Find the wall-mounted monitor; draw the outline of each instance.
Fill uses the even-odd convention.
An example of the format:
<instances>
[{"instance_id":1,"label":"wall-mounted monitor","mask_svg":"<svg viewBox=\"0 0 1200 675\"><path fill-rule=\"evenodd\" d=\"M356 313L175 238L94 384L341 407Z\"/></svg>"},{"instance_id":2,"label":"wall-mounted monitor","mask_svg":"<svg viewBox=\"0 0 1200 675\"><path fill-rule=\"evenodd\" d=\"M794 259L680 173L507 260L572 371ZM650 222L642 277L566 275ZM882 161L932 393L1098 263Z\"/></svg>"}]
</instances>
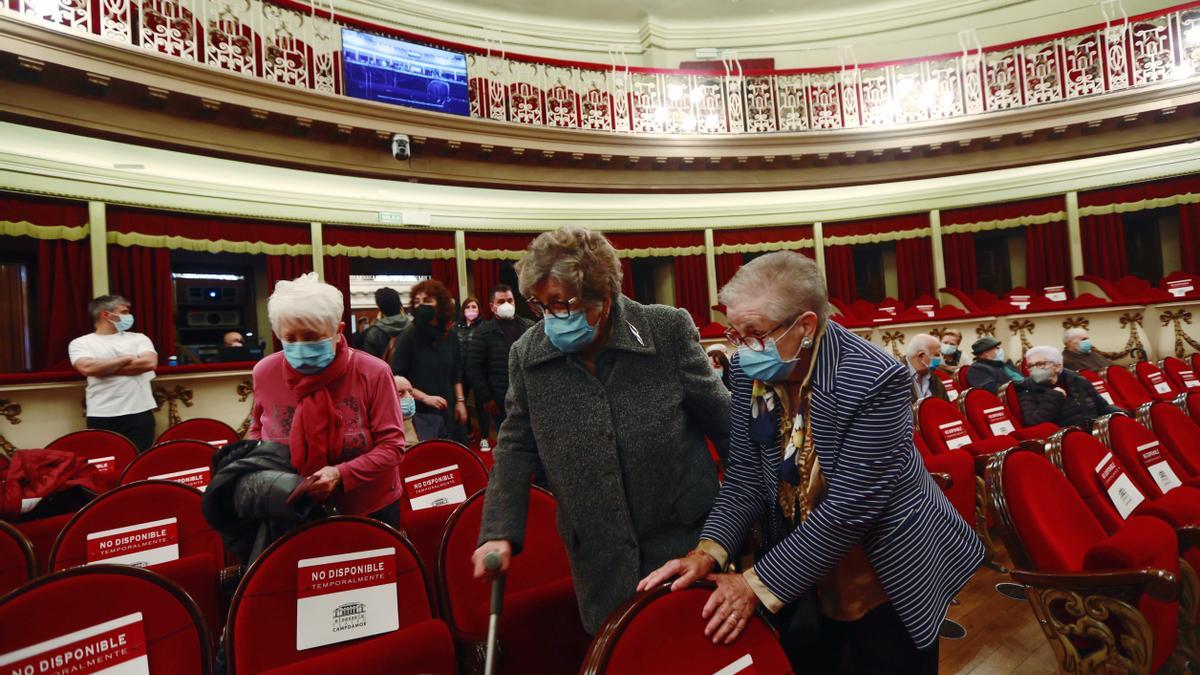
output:
<instances>
[{"instance_id":1,"label":"wall-mounted monitor","mask_svg":"<svg viewBox=\"0 0 1200 675\"><path fill-rule=\"evenodd\" d=\"M469 116L468 74L466 56L461 53L343 28L342 33L342 46L346 95L359 98L434 111Z\"/></svg>"}]
</instances>

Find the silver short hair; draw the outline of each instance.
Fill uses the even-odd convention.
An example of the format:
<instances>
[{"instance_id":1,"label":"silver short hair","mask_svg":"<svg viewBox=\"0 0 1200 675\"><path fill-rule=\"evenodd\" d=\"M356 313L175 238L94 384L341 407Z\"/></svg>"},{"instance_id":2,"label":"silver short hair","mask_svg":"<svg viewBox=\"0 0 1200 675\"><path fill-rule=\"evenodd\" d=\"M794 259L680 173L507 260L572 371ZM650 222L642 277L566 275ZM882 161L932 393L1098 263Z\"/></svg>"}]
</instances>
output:
<instances>
[{"instance_id":1,"label":"silver short hair","mask_svg":"<svg viewBox=\"0 0 1200 675\"><path fill-rule=\"evenodd\" d=\"M281 326L284 321L293 321L313 330L335 333L343 316L345 299L341 291L332 285L320 281L316 273L310 272L290 281L284 280L277 283L267 305L268 317L273 330L277 336L281 334Z\"/></svg>"},{"instance_id":2,"label":"silver short hair","mask_svg":"<svg viewBox=\"0 0 1200 675\"><path fill-rule=\"evenodd\" d=\"M130 306L130 302L122 296L113 294L97 297L90 302L88 307L89 313L93 322L99 321L100 317L103 312L114 312L118 307L125 306Z\"/></svg>"},{"instance_id":3,"label":"silver short hair","mask_svg":"<svg viewBox=\"0 0 1200 675\"><path fill-rule=\"evenodd\" d=\"M1056 347L1048 345L1041 345L1032 347L1026 352L1025 357L1026 363L1035 363L1044 360L1059 365L1063 365L1063 358L1062 351Z\"/></svg>"},{"instance_id":4,"label":"silver short hair","mask_svg":"<svg viewBox=\"0 0 1200 675\"><path fill-rule=\"evenodd\" d=\"M728 308L759 304L764 312L771 320L779 322L790 320L805 312L811 311L817 314L819 321L823 326L830 312L826 283L815 261L799 253L791 251L777 251L758 257L740 268L730 281L719 292L719 301Z\"/></svg>"},{"instance_id":5,"label":"silver short hair","mask_svg":"<svg viewBox=\"0 0 1200 675\"><path fill-rule=\"evenodd\" d=\"M1089 332L1085 329L1080 327L1073 327L1065 331L1063 337L1063 343L1066 344L1077 338L1082 338L1088 336Z\"/></svg>"},{"instance_id":6,"label":"silver short hair","mask_svg":"<svg viewBox=\"0 0 1200 675\"><path fill-rule=\"evenodd\" d=\"M924 348L932 351L931 353L940 349L940 341L932 335L922 333L914 336L908 343L906 347L906 357L913 358Z\"/></svg>"},{"instance_id":7,"label":"silver short hair","mask_svg":"<svg viewBox=\"0 0 1200 675\"><path fill-rule=\"evenodd\" d=\"M520 291L527 298L532 288L548 278L554 278L583 299L595 303L620 294L623 278L621 263L615 248L601 233L577 226L565 226L556 230L545 232L536 237L515 265Z\"/></svg>"}]
</instances>

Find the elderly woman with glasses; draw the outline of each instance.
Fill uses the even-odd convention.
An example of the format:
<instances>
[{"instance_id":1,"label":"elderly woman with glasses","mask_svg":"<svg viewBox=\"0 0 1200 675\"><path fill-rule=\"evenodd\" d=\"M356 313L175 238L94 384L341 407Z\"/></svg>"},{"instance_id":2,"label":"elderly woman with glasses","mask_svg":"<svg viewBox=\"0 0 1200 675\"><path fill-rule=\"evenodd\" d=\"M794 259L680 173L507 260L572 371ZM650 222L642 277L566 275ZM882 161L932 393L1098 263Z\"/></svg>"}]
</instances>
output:
<instances>
[{"instance_id":1,"label":"elderly woman with glasses","mask_svg":"<svg viewBox=\"0 0 1200 675\"><path fill-rule=\"evenodd\" d=\"M607 616L634 592L640 578L692 546L718 493L717 471L706 444L707 435L722 454L727 446L730 398L695 338L697 330L686 311L655 305L642 305L621 294L621 266L616 251L603 235L574 226L538 235L516 266L520 290L543 320L514 342L509 359L510 386L505 403L507 417L500 428L493 472L486 492L479 547L474 556L476 576L488 575L483 561L488 553L498 553L504 571L510 556L521 551L532 472L540 459L549 488L558 502L558 530L569 557L584 629L595 634Z\"/></svg>"},{"instance_id":2,"label":"elderly woman with glasses","mask_svg":"<svg viewBox=\"0 0 1200 675\"><path fill-rule=\"evenodd\" d=\"M935 485L912 444L911 381L907 369L890 355L829 320L826 286L814 261L787 251L765 255L742 267L720 293L738 350L732 362L733 385L730 450L722 489L694 550L647 576L638 587L645 590L675 577L674 590L707 576L718 584L696 622L714 642L732 642L759 608L768 610L796 672L897 673L936 673L938 664L937 637L948 603L970 577L984 556L981 543ZM758 545L753 564L737 573L727 571L745 547ZM762 541L751 541L750 530L757 523Z\"/></svg>"}]
</instances>

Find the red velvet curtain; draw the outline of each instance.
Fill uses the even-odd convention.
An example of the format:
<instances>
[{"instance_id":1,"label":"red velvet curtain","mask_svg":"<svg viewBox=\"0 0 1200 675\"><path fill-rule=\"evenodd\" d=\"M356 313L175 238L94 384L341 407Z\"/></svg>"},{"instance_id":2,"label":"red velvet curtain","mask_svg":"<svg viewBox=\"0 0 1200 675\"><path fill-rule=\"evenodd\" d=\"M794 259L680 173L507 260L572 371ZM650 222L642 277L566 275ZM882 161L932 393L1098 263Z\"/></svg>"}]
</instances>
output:
<instances>
[{"instance_id":1,"label":"red velvet curtain","mask_svg":"<svg viewBox=\"0 0 1200 675\"><path fill-rule=\"evenodd\" d=\"M674 282L675 306L688 311L697 327L708 325L710 315L709 311L710 303L708 294L706 261L704 255L689 255L674 257Z\"/></svg>"},{"instance_id":2,"label":"red velvet curtain","mask_svg":"<svg viewBox=\"0 0 1200 675\"><path fill-rule=\"evenodd\" d=\"M958 289L968 294L974 293L977 288L977 271L974 241L974 234L970 232L942 235L942 244L947 286Z\"/></svg>"},{"instance_id":3,"label":"red velvet curtain","mask_svg":"<svg viewBox=\"0 0 1200 675\"><path fill-rule=\"evenodd\" d=\"M313 271L312 255L301 255L299 256L267 256L268 296L273 293L277 283L281 281L291 281L302 275ZM272 339L275 351L280 351L282 347L272 328Z\"/></svg>"},{"instance_id":4,"label":"red velvet curtain","mask_svg":"<svg viewBox=\"0 0 1200 675\"><path fill-rule=\"evenodd\" d=\"M1070 255L1066 222L1051 222L1043 224L1031 225L1025 228L1026 268L1027 272L1026 286L1036 292L1048 286L1069 286L1071 282L1070 265Z\"/></svg>"},{"instance_id":5,"label":"red velvet curtain","mask_svg":"<svg viewBox=\"0 0 1200 675\"><path fill-rule=\"evenodd\" d=\"M489 293L500 281L500 260L490 260L478 259L471 262L474 287L474 295L479 299L480 305L481 317L485 319L491 319L491 311L490 307L491 299Z\"/></svg>"},{"instance_id":6,"label":"red velvet curtain","mask_svg":"<svg viewBox=\"0 0 1200 675\"><path fill-rule=\"evenodd\" d=\"M68 369L67 347L71 339L93 331L93 324L86 308L92 297L92 286L90 252L87 241L39 240L37 258L39 317L44 341L36 342L35 365L38 369Z\"/></svg>"},{"instance_id":7,"label":"red velvet curtain","mask_svg":"<svg viewBox=\"0 0 1200 675\"><path fill-rule=\"evenodd\" d=\"M934 292L934 280L931 238L927 237L911 238L896 241L896 255L898 271L898 285L899 299L907 305L923 295L933 296Z\"/></svg>"},{"instance_id":8,"label":"red velvet curtain","mask_svg":"<svg viewBox=\"0 0 1200 675\"><path fill-rule=\"evenodd\" d=\"M131 302L135 320L133 331L147 335L153 343L159 356L160 362L165 363L168 356L176 354L174 311L175 307L174 286L171 271L170 250L165 248L109 245L108 250L110 291L126 298Z\"/></svg>"},{"instance_id":9,"label":"red velvet curtain","mask_svg":"<svg viewBox=\"0 0 1200 675\"><path fill-rule=\"evenodd\" d=\"M144 210L121 207L111 207L107 214L107 225L109 230L114 232L174 236L195 239L260 242L271 244L309 244L311 236L310 227L306 224L293 224L264 221L239 221L203 215Z\"/></svg>"},{"instance_id":10,"label":"red velvet curtain","mask_svg":"<svg viewBox=\"0 0 1200 675\"><path fill-rule=\"evenodd\" d=\"M715 270L719 289L729 282L743 264L744 254L740 253L729 253L715 255Z\"/></svg>"},{"instance_id":11,"label":"red velvet curtain","mask_svg":"<svg viewBox=\"0 0 1200 675\"><path fill-rule=\"evenodd\" d=\"M1119 213L1104 214L1081 217L1081 234L1085 273L1098 276L1111 281L1115 281L1128 274L1128 265L1124 233L1123 216Z\"/></svg>"},{"instance_id":12,"label":"red velvet curtain","mask_svg":"<svg viewBox=\"0 0 1200 675\"><path fill-rule=\"evenodd\" d=\"M457 299L459 294L456 261L453 259L435 259L431 261L432 271L431 278L442 282L449 290L452 297Z\"/></svg>"},{"instance_id":13,"label":"red velvet curtain","mask_svg":"<svg viewBox=\"0 0 1200 675\"><path fill-rule=\"evenodd\" d=\"M849 245L834 245L824 247L827 285L829 297L849 302L857 299L856 280L853 261L853 247Z\"/></svg>"},{"instance_id":14,"label":"red velvet curtain","mask_svg":"<svg viewBox=\"0 0 1200 675\"><path fill-rule=\"evenodd\" d=\"M761 227L750 229L714 230L714 245L718 246L729 245L743 245L764 243L795 242L798 249L801 242L813 240L812 225L795 225L778 227Z\"/></svg>"},{"instance_id":15,"label":"red velvet curtain","mask_svg":"<svg viewBox=\"0 0 1200 675\"><path fill-rule=\"evenodd\" d=\"M1193 274L1200 274L1200 204L1184 204L1179 207L1179 230L1181 253L1181 270Z\"/></svg>"},{"instance_id":16,"label":"red velvet curtain","mask_svg":"<svg viewBox=\"0 0 1200 675\"><path fill-rule=\"evenodd\" d=\"M336 287L342 292L344 299L344 306L343 319L348 329L350 325L351 304L350 283L350 258L346 256L335 256L323 255L324 282Z\"/></svg>"},{"instance_id":17,"label":"red velvet curtain","mask_svg":"<svg viewBox=\"0 0 1200 675\"><path fill-rule=\"evenodd\" d=\"M634 297L634 286L632 260L628 258L620 258L622 270L622 294L631 299Z\"/></svg>"}]
</instances>

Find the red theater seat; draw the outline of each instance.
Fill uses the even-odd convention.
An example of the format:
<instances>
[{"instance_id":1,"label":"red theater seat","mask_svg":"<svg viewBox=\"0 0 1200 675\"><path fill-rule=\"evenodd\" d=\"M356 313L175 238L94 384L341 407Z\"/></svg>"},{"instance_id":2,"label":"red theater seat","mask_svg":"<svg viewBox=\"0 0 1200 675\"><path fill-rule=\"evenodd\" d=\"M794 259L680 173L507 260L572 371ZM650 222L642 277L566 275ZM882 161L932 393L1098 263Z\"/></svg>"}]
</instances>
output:
<instances>
[{"instance_id":1,"label":"red theater seat","mask_svg":"<svg viewBox=\"0 0 1200 675\"><path fill-rule=\"evenodd\" d=\"M1106 369L1105 377L1110 390L1119 401L1118 405L1127 410L1133 411L1138 407L1153 400L1150 395L1135 376L1126 368L1114 365Z\"/></svg>"},{"instance_id":2,"label":"red theater seat","mask_svg":"<svg viewBox=\"0 0 1200 675\"><path fill-rule=\"evenodd\" d=\"M1168 661L1177 644L1179 559L1177 539L1171 526L1157 519L1133 515L1116 534L1109 536L1067 479L1045 457L1028 451L999 454L989 462L988 477L992 506L998 514L1006 546L1018 568L1012 572L1013 578L1039 594L1061 589L1092 596L1103 596L1130 603L1130 616L1115 614L1093 637L1066 633L1050 638L1056 647L1073 651L1081 663L1104 658L1095 652L1110 649L1124 650L1123 643L1148 630L1152 644L1145 644L1144 663L1137 665L1139 671L1155 672ZM1052 613L1061 612L1068 597L1047 598ZM1115 634L1095 639L1108 630Z\"/></svg>"},{"instance_id":3,"label":"red theater seat","mask_svg":"<svg viewBox=\"0 0 1200 675\"><path fill-rule=\"evenodd\" d=\"M499 629L500 650L503 656L500 672L510 674L538 673L548 675L577 673L587 649L589 637L582 627L565 549L556 530L556 505L552 495L539 488L531 488L523 550L512 559L507 575L505 599ZM477 545L483 506L483 493L477 493L460 506L450 518L438 555L438 575L444 615L461 649L474 650L486 640L491 582L474 578L471 556Z\"/></svg>"},{"instance_id":4,"label":"red theater seat","mask_svg":"<svg viewBox=\"0 0 1200 675\"><path fill-rule=\"evenodd\" d=\"M581 675L621 675L635 673L716 673L721 672L754 673L758 675L791 675L792 669L774 631L762 616L756 614L748 621L745 629L732 644L715 645L705 635L701 612L715 586L709 582L700 582L687 589L672 593L666 585L637 595L615 611L592 642Z\"/></svg>"},{"instance_id":5,"label":"red theater seat","mask_svg":"<svg viewBox=\"0 0 1200 675\"><path fill-rule=\"evenodd\" d=\"M307 523L276 541L253 563L239 584L230 609L226 646L230 673L395 673L402 675L431 673L451 675L455 672L454 646L448 628L433 616L423 567L411 544L394 528L369 518L342 516ZM365 627L354 640L320 644L335 635L328 617L332 610L333 615L383 623ZM356 579L347 589L315 594L304 574L311 569L311 575ZM306 637L306 649L297 648L301 633Z\"/></svg>"},{"instance_id":6,"label":"red theater seat","mask_svg":"<svg viewBox=\"0 0 1200 675\"><path fill-rule=\"evenodd\" d=\"M144 649L145 663L140 672L180 675L208 675L211 661L210 637L195 604L179 586L152 572L127 566L98 565L72 569L41 578L0 599L0 654L8 654L79 632L78 640L107 635L117 638L124 633L126 645L142 645L141 649L130 650L130 656L136 657ZM119 672L138 672L136 662L127 660L114 664L113 672L122 665L131 669ZM55 653L37 649L35 659L51 657ZM35 667L28 672L51 672ZM52 672L97 672L55 670ZM103 631L105 624L109 625L111 632Z\"/></svg>"},{"instance_id":7,"label":"red theater seat","mask_svg":"<svg viewBox=\"0 0 1200 675\"><path fill-rule=\"evenodd\" d=\"M1171 401L1185 390L1173 386L1166 376L1158 366L1149 362L1139 362L1134 367L1137 378L1140 383L1153 400L1162 401Z\"/></svg>"},{"instance_id":8,"label":"red theater seat","mask_svg":"<svg viewBox=\"0 0 1200 675\"><path fill-rule=\"evenodd\" d=\"M1200 423L1200 393L1194 393L1188 395L1181 405L1186 409L1186 411L1193 421Z\"/></svg>"},{"instance_id":9,"label":"red theater seat","mask_svg":"<svg viewBox=\"0 0 1200 675\"><path fill-rule=\"evenodd\" d=\"M206 443L216 448L235 442L239 439L237 432L231 427L225 423L215 419L205 418L195 418L182 421L164 431L156 440L156 444L179 440L192 440Z\"/></svg>"},{"instance_id":10,"label":"red theater seat","mask_svg":"<svg viewBox=\"0 0 1200 675\"><path fill-rule=\"evenodd\" d=\"M88 429L67 434L50 443L46 448L72 452L86 459L102 473L110 474L115 485L121 473L138 453L136 446L127 438L120 434L105 430Z\"/></svg>"},{"instance_id":11,"label":"red theater seat","mask_svg":"<svg viewBox=\"0 0 1200 675\"><path fill-rule=\"evenodd\" d=\"M1191 478L1186 469L1150 430L1125 415L1110 415L1098 419L1093 426L1093 434L1103 443L1110 448L1128 472L1132 481L1148 498L1155 499L1172 490L1182 490L1186 493L1193 493L1200 514L1200 492L1182 485Z\"/></svg>"},{"instance_id":12,"label":"red theater seat","mask_svg":"<svg viewBox=\"0 0 1200 675\"><path fill-rule=\"evenodd\" d=\"M135 458L126 468L121 477L121 484L127 484L135 481L151 479L168 480L185 484L203 491L211 479L211 471L212 457L216 449L213 445L195 440L176 440L157 444Z\"/></svg>"},{"instance_id":13,"label":"red theater seat","mask_svg":"<svg viewBox=\"0 0 1200 675\"><path fill-rule=\"evenodd\" d=\"M6 522L0 521L0 597L32 579L37 574L36 558L33 546L29 539L16 528Z\"/></svg>"},{"instance_id":14,"label":"red theater seat","mask_svg":"<svg viewBox=\"0 0 1200 675\"><path fill-rule=\"evenodd\" d=\"M48 571L47 563L50 552L59 534L74 514L68 513L12 523L14 527L31 542L37 561L38 572Z\"/></svg>"},{"instance_id":15,"label":"red theater seat","mask_svg":"<svg viewBox=\"0 0 1200 675\"><path fill-rule=\"evenodd\" d=\"M965 392L960 403L962 411L981 438L987 439L999 436L1009 435L1019 440L1043 440L1059 430L1058 426L1052 423L1041 423L1028 428L1020 425L999 397L983 389L972 388ZM1011 388L1007 383L1006 387Z\"/></svg>"},{"instance_id":16,"label":"red theater seat","mask_svg":"<svg viewBox=\"0 0 1200 675\"><path fill-rule=\"evenodd\" d=\"M155 480L121 486L95 499L73 516L60 533L48 558L48 569L58 571L107 559L119 560L118 564L144 566L179 584L196 602L207 624L218 632L224 623L219 590L220 574L224 566L224 546L219 534L210 527L201 512L201 492L174 482ZM123 546L132 547L122 559L111 557ZM148 538L133 539L141 532ZM96 533L107 533L97 538Z\"/></svg>"},{"instance_id":17,"label":"red theater seat","mask_svg":"<svg viewBox=\"0 0 1200 675\"><path fill-rule=\"evenodd\" d=\"M1020 442L1010 435L1000 435L985 439L976 432L968 421L954 405L937 398L928 398L918 403L917 414L917 426L925 442L933 453L937 454L951 450L961 448L978 457L1017 446Z\"/></svg>"},{"instance_id":18,"label":"red theater seat","mask_svg":"<svg viewBox=\"0 0 1200 675\"><path fill-rule=\"evenodd\" d=\"M974 527L976 522L976 493L975 462L973 456L962 450L953 450L934 455L923 456L924 463L929 473L944 474L950 478L950 485L943 488L943 492L954 508L967 523Z\"/></svg>"},{"instance_id":19,"label":"red theater seat","mask_svg":"<svg viewBox=\"0 0 1200 675\"><path fill-rule=\"evenodd\" d=\"M1200 377L1185 360L1175 357L1167 357L1160 363L1160 368L1173 388L1178 391L1200 392Z\"/></svg>"},{"instance_id":20,"label":"red theater seat","mask_svg":"<svg viewBox=\"0 0 1200 675\"><path fill-rule=\"evenodd\" d=\"M1124 408L1125 402L1115 397L1103 378L1091 370L1083 369L1077 373L1087 379L1099 395L1112 405Z\"/></svg>"},{"instance_id":21,"label":"red theater seat","mask_svg":"<svg viewBox=\"0 0 1200 675\"><path fill-rule=\"evenodd\" d=\"M1200 377L1200 352L1190 355L1189 361L1191 368Z\"/></svg>"},{"instance_id":22,"label":"red theater seat","mask_svg":"<svg viewBox=\"0 0 1200 675\"><path fill-rule=\"evenodd\" d=\"M452 441L433 440L419 443L406 451L400 466L401 477L404 484L404 495L401 499L400 525L426 565L432 565L437 558L437 553L447 521L456 508L470 496L486 487L488 476L480 459L466 447ZM414 502L419 506L432 500L443 503L427 508L413 509ZM435 496L428 490L442 490L441 496Z\"/></svg>"},{"instance_id":23,"label":"red theater seat","mask_svg":"<svg viewBox=\"0 0 1200 675\"><path fill-rule=\"evenodd\" d=\"M1200 277L1181 271L1177 271L1165 277L1160 282L1160 287L1162 291L1166 292L1172 301L1195 299L1200 298Z\"/></svg>"},{"instance_id":24,"label":"red theater seat","mask_svg":"<svg viewBox=\"0 0 1200 675\"><path fill-rule=\"evenodd\" d=\"M947 396L950 402L956 402L961 395L961 391L954 377L946 372L939 370L934 370L935 374L942 383L947 393Z\"/></svg>"},{"instance_id":25,"label":"red theater seat","mask_svg":"<svg viewBox=\"0 0 1200 675\"><path fill-rule=\"evenodd\" d=\"M1139 417L1182 466L1190 478L1200 478L1200 426L1177 406L1172 403L1159 402L1150 405L1147 416L1139 412Z\"/></svg>"},{"instance_id":26,"label":"red theater seat","mask_svg":"<svg viewBox=\"0 0 1200 675\"><path fill-rule=\"evenodd\" d=\"M971 364L965 364L960 367L956 373L956 375L960 392L964 392L971 387L970 386L967 374Z\"/></svg>"}]
</instances>

